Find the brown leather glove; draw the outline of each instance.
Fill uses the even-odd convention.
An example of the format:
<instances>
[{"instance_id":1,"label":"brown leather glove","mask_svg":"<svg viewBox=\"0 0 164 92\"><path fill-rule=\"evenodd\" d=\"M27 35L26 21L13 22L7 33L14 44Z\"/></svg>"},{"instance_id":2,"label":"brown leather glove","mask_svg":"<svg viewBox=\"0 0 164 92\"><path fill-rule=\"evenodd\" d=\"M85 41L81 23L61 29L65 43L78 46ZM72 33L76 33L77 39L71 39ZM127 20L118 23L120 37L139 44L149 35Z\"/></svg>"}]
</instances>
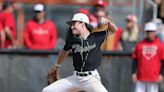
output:
<instances>
[{"instance_id":1,"label":"brown leather glove","mask_svg":"<svg viewBox=\"0 0 164 92\"><path fill-rule=\"evenodd\" d=\"M53 67L49 69L47 79L48 85L49 85L56 81L60 79L59 72L59 68L55 67Z\"/></svg>"}]
</instances>

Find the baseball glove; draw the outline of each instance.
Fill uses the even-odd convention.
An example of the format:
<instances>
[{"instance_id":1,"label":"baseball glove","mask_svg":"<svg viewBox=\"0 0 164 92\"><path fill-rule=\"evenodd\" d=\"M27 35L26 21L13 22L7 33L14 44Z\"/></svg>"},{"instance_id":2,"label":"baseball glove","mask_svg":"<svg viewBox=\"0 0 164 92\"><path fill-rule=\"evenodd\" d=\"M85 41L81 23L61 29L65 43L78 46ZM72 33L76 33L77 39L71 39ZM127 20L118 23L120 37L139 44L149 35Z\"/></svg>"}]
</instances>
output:
<instances>
[{"instance_id":1,"label":"baseball glove","mask_svg":"<svg viewBox=\"0 0 164 92\"><path fill-rule=\"evenodd\" d=\"M53 66L50 70L49 68L47 79L48 85L49 85L56 81L60 79L59 72L59 68L55 68Z\"/></svg>"}]
</instances>

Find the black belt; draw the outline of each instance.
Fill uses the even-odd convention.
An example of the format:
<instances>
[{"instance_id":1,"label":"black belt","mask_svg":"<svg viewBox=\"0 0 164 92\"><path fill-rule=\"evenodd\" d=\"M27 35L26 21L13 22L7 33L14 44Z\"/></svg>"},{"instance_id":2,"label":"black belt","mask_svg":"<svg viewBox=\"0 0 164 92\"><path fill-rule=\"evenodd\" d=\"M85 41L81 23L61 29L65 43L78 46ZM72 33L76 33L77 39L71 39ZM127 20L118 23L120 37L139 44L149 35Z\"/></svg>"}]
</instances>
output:
<instances>
[{"instance_id":1,"label":"black belt","mask_svg":"<svg viewBox=\"0 0 164 92\"><path fill-rule=\"evenodd\" d=\"M93 74L90 72L76 72L76 75L80 76L84 77L82 76L88 76Z\"/></svg>"}]
</instances>

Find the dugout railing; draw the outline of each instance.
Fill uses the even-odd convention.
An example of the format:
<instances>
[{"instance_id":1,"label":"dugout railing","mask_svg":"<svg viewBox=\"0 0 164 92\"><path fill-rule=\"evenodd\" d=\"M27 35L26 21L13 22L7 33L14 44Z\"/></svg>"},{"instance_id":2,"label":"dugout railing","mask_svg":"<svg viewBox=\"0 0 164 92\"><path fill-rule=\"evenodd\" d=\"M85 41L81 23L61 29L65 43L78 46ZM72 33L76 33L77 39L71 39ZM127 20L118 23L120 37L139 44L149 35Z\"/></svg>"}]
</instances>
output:
<instances>
[{"instance_id":1,"label":"dugout railing","mask_svg":"<svg viewBox=\"0 0 164 92\"><path fill-rule=\"evenodd\" d=\"M47 78L46 80L47 75L47 71L48 69L55 61L59 52L60 51L52 51L34 50L36 51L23 49L17 50L5 50L1 49L0 52L0 92L41 92L42 88L46 86L47 84ZM131 71L132 65L131 67L132 62L131 55L132 52L122 52L118 51L116 52L103 52L102 61L102 63L98 70L101 76L102 81L105 86L108 90L110 92L133 92L133 88L134 86L131 80ZM72 62L72 58L69 56L63 63L60 72L61 78L66 77L72 74L73 72ZM161 82L160 87L161 92L162 92L164 88L163 83L162 84Z\"/></svg>"}]
</instances>

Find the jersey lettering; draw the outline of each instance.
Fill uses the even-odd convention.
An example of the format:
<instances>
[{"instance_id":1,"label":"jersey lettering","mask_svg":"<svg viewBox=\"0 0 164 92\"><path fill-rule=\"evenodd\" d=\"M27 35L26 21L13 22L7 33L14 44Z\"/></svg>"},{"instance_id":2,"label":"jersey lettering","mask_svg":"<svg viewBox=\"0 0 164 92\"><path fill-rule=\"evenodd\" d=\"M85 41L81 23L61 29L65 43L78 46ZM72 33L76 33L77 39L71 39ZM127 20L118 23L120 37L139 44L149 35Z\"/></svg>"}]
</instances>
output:
<instances>
[{"instance_id":1,"label":"jersey lettering","mask_svg":"<svg viewBox=\"0 0 164 92\"><path fill-rule=\"evenodd\" d=\"M45 30L41 28L37 29L34 29L36 30L32 31L34 34L43 35L48 34L48 30Z\"/></svg>"},{"instance_id":2,"label":"jersey lettering","mask_svg":"<svg viewBox=\"0 0 164 92\"><path fill-rule=\"evenodd\" d=\"M153 45L149 46L150 45L144 45L142 48L142 53L144 57L148 60L149 60L154 57L157 53L157 46Z\"/></svg>"},{"instance_id":3,"label":"jersey lettering","mask_svg":"<svg viewBox=\"0 0 164 92\"><path fill-rule=\"evenodd\" d=\"M80 52L81 53L89 51L92 49L94 49L96 46L95 42L93 45L88 46L84 46L84 47L78 44L72 45L72 47L74 50L75 48L74 53Z\"/></svg>"}]
</instances>

